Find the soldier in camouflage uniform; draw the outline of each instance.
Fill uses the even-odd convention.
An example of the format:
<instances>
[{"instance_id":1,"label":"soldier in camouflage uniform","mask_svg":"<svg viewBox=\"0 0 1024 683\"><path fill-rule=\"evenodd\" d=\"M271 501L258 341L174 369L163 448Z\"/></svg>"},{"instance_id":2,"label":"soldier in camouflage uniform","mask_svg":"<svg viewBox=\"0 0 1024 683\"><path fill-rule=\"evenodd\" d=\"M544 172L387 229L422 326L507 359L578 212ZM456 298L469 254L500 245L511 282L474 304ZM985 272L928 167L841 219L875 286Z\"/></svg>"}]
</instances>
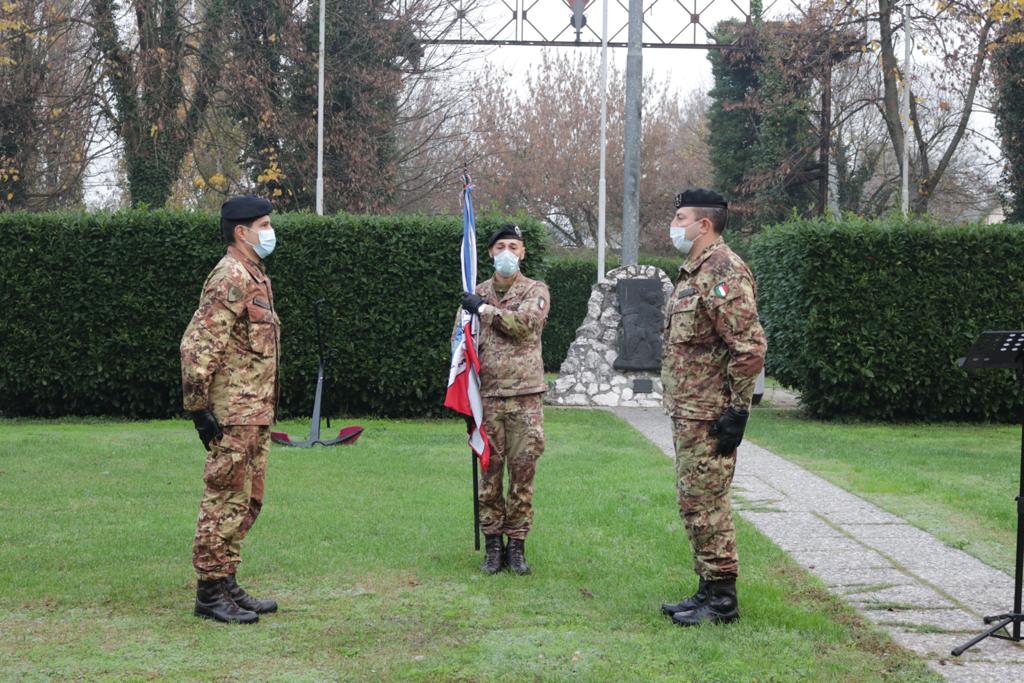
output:
<instances>
[{"instance_id":1,"label":"soldier in camouflage uniform","mask_svg":"<svg viewBox=\"0 0 1024 683\"><path fill-rule=\"evenodd\" d=\"M481 326L478 340L484 425L491 447L490 465L483 475L479 495L480 521L486 540L486 554L481 569L488 574L496 574L505 564L518 574L528 574L530 569L525 559L525 539L532 525L533 513L532 505L536 462L543 452L545 443L543 424L543 394L546 390L541 349L541 336L549 311L549 290L543 282L529 279L519 272L519 265L527 253L519 226L505 224L494 233L488 243L489 253L495 262L495 277L478 285L474 294L464 294L462 308L480 316ZM507 466L510 481L507 498L503 492L503 473ZM502 534L508 538L507 548L503 543Z\"/></svg>"},{"instance_id":2,"label":"soldier in camouflage uniform","mask_svg":"<svg viewBox=\"0 0 1024 683\"><path fill-rule=\"evenodd\" d=\"M731 622L739 617L736 589L738 559L729 492L756 380L763 366L766 349L765 335L757 317L755 281L748 267L721 239L727 216L727 202L716 192L699 189L681 193L676 199L677 208L670 230L674 246L686 256L677 285L667 305L662 374L665 407L672 419L679 511L688 535L699 580L697 593L681 602L662 605L662 611L681 626Z\"/></svg>"},{"instance_id":3,"label":"soldier in camouflage uniform","mask_svg":"<svg viewBox=\"0 0 1024 683\"><path fill-rule=\"evenodd\" d=\"M228 245L226 254L207 277L198 306L182 338L180 346L184 408L190 413L207 454L203 478L205 484L193 547L193 564L198 576L195 615L224 622L254 623L260 614L276 611L276 602L252 598L238 584L234 575L241 560L241 544L259 514L263 501L265 473L270 444L270 428L277 414L280 335L279 319L274 309L272 287L263 262L277 243L268 215L272 209L270 202L257 196L231 197L221 208L221 232Z\"/></svg>"}]
</instances>

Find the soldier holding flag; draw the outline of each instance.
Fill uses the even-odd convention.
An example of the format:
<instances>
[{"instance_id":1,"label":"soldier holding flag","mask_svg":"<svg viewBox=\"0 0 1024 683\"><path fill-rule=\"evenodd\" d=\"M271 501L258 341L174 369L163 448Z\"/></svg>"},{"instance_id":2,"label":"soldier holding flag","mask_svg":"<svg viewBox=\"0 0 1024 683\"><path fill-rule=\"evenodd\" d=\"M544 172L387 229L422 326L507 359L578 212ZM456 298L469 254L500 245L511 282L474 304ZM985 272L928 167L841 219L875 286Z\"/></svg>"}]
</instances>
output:
<instances>
[{"instance_id":1,"label":"soldier holding flag","mask_svg":"<svg viewBox=\"0 0 1024 683\"><path fill-rule=\"evenodd\" d=\"M543 394L546 390L541 349L541 337L550 307L548 288L543 282L529 279L519 271L526 254L521 228L505 223L488 240L488 254L494 259L495 275L463 295L462 308L480 319L478 345L480 390L483 406L483 430L490 444L489 463L485 464L479 497L480 521L486 540L486 554L481 570L493 575L507 565L517 574L528 574L530 570L525 558L525 539L531 528L533 516L532 503L536 462L544 451ZM503 484L506 467L510 481L506 497Z\"/></svg>"}]
</instances>

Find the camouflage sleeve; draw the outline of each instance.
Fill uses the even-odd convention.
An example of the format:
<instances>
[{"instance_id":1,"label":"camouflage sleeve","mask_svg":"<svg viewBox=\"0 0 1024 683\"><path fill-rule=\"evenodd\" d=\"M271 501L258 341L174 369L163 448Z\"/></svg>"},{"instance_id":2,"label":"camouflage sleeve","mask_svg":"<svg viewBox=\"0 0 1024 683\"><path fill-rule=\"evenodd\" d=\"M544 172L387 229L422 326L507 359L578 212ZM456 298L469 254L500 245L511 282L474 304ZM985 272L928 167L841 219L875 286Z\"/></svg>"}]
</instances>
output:
<instances>
[{"instance_id":1,"label":"camouflage sleeve","mask_svg":"<svg viewBox=\"0 0 1024 683\"><path fill-rule=\"evenodd\" d=\"M537 282L530 290L522 304L515 310L496 308L494 312L488 312L482 316L482 323L491 325L500 331L518 341L525 339L532 333L541 333L548 317L550 306L549 290L544 283Z\"/></svg>"},{"instance_id":2,"label":"camouflage sleeve","mask_svg":"<svg viewBox=\"0 0 1024 683\"><path fill-rule=\"evenodd\" d=\"M237 318L245 308L244 283L227 271L213 274L206 283L199 304L182 338L180 346L183 399L184 409L190 412L208 407L208 391L214 375L219 367L233 327Z\"/></svg>"},{"instance_id":3,"label":"camouflage sleeve","mask_svg":"<svg viewBox=\"0 0 1024 683\"><path fill-rule=\"evenodd\" d=\"M713 289L708 300L711 317L716 331L728 347L729 359L726 370L730 393L730 406L747 410L750 406L757 378L763 366L767 345L763 329L758 318L755 293L752 281L746 274L738 274L718 283Z\"/></svg>"}]
</instances>

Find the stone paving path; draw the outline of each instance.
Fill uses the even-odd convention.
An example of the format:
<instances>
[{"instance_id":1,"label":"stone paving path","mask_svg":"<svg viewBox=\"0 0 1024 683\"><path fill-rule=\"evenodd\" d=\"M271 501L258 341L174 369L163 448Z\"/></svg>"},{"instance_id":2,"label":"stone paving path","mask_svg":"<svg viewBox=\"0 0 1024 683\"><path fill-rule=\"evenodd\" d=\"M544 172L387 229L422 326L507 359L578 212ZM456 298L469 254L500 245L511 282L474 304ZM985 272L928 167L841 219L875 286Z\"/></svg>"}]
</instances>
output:
<instances>
[{"instance_id":1,"label":"stone paving path","mask_svg":"<svg viewBox=\"0 0 1024 683\"><path fill-rule=\"evenodd\" d=\"M1024 681L1024 645L989 637L959 657L951 657L950 650L985 630L981 617L1011 611L1013 598L1013 578L942 542L889 513L757 445L744 441L740 448L733 488L735 510L809 571L822 579L832 591L871 621L886 629L898 644L924 657L932 667L950 681ZM614 412L673 457L670 422L660 409L616 408Z\"/></svg>"}]
</instances>

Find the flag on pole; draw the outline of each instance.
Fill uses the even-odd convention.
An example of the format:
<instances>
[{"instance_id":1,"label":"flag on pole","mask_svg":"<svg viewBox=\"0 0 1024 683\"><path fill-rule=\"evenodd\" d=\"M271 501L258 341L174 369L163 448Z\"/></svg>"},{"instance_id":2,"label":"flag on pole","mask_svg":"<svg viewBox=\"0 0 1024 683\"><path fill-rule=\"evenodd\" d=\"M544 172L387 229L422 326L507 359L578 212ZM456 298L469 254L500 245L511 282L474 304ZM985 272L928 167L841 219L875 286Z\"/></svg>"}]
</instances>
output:
<instances>
[{"instance_id":1,"label":"flag on pole","mask_svg":"<svg viewBox=\"0 0 1024 683\"><path fill-rule=\"evenodd\" d=\"M451 361L448 384L444 405L457 412L467 416L469 426L469 446L479 460L484 471L488 470L490 450L489 444L483 425L483 406L480 391L479 362L476 339L479 331L479 318L460 308L459 325L452 344ZM477 254L474 211L472 201L472 184L466 174L463 198L463 236L461 250L462 284L464 293L474 293L476 285Z\"/></svg>"}]
</instances>

